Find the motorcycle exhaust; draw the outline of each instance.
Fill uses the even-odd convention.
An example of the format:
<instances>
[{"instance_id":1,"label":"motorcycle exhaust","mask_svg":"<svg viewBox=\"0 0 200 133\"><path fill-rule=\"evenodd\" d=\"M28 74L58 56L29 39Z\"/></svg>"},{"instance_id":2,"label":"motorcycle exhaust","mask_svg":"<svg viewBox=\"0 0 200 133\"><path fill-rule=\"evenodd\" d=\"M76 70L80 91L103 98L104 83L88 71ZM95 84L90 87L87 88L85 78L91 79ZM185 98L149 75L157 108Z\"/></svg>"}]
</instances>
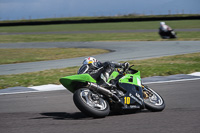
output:
<instances>
[{"instance_id":1,"label":"motorcycle exhaust","mask_svg":"<svg viewBox=\"0 0 200 133\"><path fill-rule=\"evenodd\" d=\"M88 82L87 86L85 87L89 87L88 88L97 92L105 95L109 97L113 98L113 100L114 100L119 103L120 103L121 100L113 93L109 91L109 90L98 85L97 84Z\"/></svg>"}]
</instances>

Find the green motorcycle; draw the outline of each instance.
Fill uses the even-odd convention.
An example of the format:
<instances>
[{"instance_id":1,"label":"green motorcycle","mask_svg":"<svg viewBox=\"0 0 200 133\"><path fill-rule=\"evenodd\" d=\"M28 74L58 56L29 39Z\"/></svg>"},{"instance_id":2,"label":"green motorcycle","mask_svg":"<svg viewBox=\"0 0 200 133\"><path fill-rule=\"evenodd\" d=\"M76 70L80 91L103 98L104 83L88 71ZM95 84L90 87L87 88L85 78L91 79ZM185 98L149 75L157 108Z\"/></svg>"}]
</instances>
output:
<instances>
[{"instance_id":1,"label":"green motorcycle","mask_svg":"<svg viewBox=\"0 0 200 133\"><path fill-rule=\"evenodd\" d=\"M130 66L128 70L124 71L124 70L117 69L113 71L109 78L107 82L116 86L108 89L98 85L98 82L94 79L88 74L79 74L70 76L62 77L59 82L66 88L73 93L73 99L75 104L77 108L87 116L96 117L103 117L107 116L111 112L122 112L128 110L141 110L146 108L151 111L161 111L165 108L165 104L163 98L155 91L148 87L143 85L141 81L140 73L141 72L131 68L134 66Z\"/></svg>"}]
</instances>

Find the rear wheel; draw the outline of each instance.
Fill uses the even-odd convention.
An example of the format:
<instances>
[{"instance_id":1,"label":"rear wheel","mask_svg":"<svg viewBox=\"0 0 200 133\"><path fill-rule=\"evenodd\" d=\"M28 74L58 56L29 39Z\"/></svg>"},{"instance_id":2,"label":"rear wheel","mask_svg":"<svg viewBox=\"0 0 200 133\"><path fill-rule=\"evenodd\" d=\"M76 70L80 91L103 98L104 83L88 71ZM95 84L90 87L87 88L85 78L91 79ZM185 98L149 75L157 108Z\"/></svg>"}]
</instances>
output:
<instances>
[{"instance_id":1,"label":"rear wheel","mask_svg":"<svg viewBox=\"0 0 200 133\"><path fill-rule=\"evenodd\" d=\"M144 101L145 107L146 108L151 111L161 111L165 108L165 104L163 98L156 92L150 88L149 88L145 86L143 90L144 97Z\"/></svg>"},{"instance_id":2,"label":"rear wheel","mask_svg":"<svg viewBox=\"0 0 200 133\"><path fill-rule=\"evenodd\" d=\"M75 104L79 110L88 116L95 117L103 117L107 116L110 112L110 107L107 101L102 98L97 94L93 93L93 92L86 88L83 88L79 89L74 93L73 98Z\"/></svg>"}]
</instances>

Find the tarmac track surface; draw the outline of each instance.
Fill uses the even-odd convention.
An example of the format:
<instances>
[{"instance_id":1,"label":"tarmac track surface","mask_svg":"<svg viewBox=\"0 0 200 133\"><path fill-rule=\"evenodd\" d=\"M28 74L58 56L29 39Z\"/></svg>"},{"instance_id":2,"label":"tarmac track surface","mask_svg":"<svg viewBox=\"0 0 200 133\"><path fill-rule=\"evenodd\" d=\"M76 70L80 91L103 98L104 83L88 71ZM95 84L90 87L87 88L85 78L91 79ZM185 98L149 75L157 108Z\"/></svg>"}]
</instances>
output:
<instances>
[{"instance_id":1,"label":"tarmac track surface","mask_svg":"<svg viewBox=\"0 0 200 133\"><path fill-rule=\"evenodd\" d=\"M101 133L105 132L114 133L134 133L146 133L144 132L153 133L200 133L200 109L199 96L200 92L199 85L200 80L191 80L189 81L185 81L162 83L149 84L148 86L152 88L160 94L164 99L166 104L166 108L161 112L149 112L148 110L144 110L141 112L127 114L121 115L111 115L101 119L95 119L86 116L79 111L75 106L72 99L72 95L68 90L46 92L34 93L19 94L9 95L0 95L0 132L3 133L81 133Z\"/></svg>"},{"instance_id":2,"label":"tarmac track surface","mask_svg":"<svg viewBox=\"0 0 200 133\"><path fill-rule=\"evenodd\" d=\"M0 48L56 48L54 47L63 48L69 48L73 47L78 48L94 48L107 49L111 51L110 53L99 55L93 56L96 58L101 61L109 61L107 60L118 62L118 61L122 61L142 59L172 55L175 55L189 53L200 52L200 41L158 41L136 42L114 42L108 41L110 42L56 42L26 43L0 43ZM44 61L25 63L8 64L4 65L0 65L0 75L16 74L21 73L29 72L40 71L48 69L53 69L69 67L76 66L80 66L82 61L86 57L77 57L79 58L68 59L52 60L48 61Z\"/></svg>"}]
</instances>

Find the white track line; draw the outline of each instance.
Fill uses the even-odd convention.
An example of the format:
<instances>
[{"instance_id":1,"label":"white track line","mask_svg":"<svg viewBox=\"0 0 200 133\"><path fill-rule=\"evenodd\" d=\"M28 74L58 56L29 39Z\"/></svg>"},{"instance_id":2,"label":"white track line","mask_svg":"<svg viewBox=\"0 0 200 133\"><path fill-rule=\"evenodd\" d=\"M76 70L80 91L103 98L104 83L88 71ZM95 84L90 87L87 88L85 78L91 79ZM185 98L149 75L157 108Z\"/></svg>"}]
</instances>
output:
<instances>
[{"instance_id":1,"label":"white track line","mask_svg":"<svg viewBox=\"0 0 200 133\"><path fill-rule=\"evenodd\" d=\"M39 91L48 91L61 90L66 90L66 88L65 88L61 85L49 84L48 85L44 85L38 86L29 87L27 88L33 89Z\"/></svg>"},{"instance_id":2,"label":"white track line","mask_svg":"<svg viewBox=\"0 0 200 133\"><path fill-rule=\"evenodd\" d=\"M193 73L187 75L196 76L200 76L200 72L195 72Z\"/></svg>"},{"instance_id":3,"label":"white track line","mask_svg":"<svg viewBox=\"0 0 200 133\"><path fill-rule=\"evenodd\" d=\"M144 84L152 84L161 83L165 83L176 82L189 81L196 80L200 80L200 78L194 78L192 79L185 79L175 80L163 81L149 82L144 82Z\"/></svg>"},{"instance_id":4,"label":"white track line","mask_svg":"<svg viewBox=\"0 0 200 133\"><path fill-rule=\"evenodd\" d=\"M47 85L35 86L31 87L27 87L27 91L15 92L1 93L0 94L1 95L16 94L21 94L28 93L37 92L52 91L62 90L66 90L66 88L61 85L49 84ZM34 91L28 91L28 89L34 89Z\"/></svg>"},{"instance_id":5,"label":"white track line","mask_svg":"<svg viewBox=\"0 0 200 133\"><path fill-rule=\"evenodd\" d=\"M19 94L23 94L35 92L43 92L41 91L26 91L22 92L16 92L4 93L0 93L0 97L2 95L6 95Z\"/></svg>"}]
</instances>

